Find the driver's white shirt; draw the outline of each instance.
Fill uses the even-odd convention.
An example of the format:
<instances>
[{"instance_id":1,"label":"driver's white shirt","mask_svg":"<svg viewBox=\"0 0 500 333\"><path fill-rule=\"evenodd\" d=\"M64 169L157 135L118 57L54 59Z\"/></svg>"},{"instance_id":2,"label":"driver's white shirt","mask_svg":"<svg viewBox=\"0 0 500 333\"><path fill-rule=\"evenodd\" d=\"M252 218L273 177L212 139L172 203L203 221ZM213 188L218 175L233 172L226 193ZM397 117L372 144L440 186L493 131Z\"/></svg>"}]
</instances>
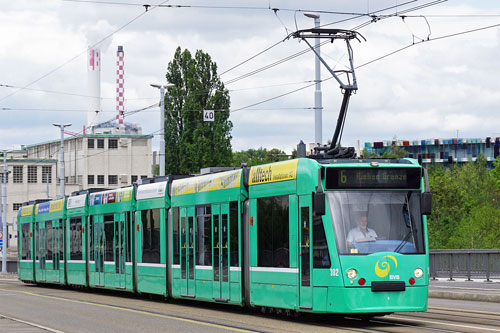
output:
<instances>
[{"instance_id":1,"label":"driver's white shirt","mask_svg":"<svg viewBox=\"0 0 500 333\"><path fill-rule=\"evenodd\" d=\"M373 229L367 228L367 232L365 233L362 231L360 227L356 227L352 229L351 229L348 235L346 240L350 242L351 242L368 238L376 238L378 237L376 233Z\"/></svg>"}]
</instances>

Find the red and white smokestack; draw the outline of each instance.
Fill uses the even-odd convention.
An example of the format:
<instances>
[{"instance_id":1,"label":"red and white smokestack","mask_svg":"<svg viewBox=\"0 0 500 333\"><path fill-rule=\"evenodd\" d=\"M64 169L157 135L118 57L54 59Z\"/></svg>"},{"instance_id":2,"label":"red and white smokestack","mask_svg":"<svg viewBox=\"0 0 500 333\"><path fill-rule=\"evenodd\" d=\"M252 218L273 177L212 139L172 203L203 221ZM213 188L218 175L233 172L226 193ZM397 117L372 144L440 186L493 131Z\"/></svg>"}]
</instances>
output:
<instances>
[{"instance_id":1,"label":"red and white smokestack","mask_svg":"<svg viewBox=\"0 0 500 333\"><path fill-rule=\"evenodd\" d=\"M124 120L124 52L122 46L118 46L117 55L117 77L116 84L117 82L116 89L116 109L118 113L116 118L117 118L119 125L123 124Z\"/></svg>"},{"instance_id":2,"label":"red and white smokestack","mask_svg":"<svg viewBox=\"0 0 500 333\"><path fill-rule=\"evenodd\" d=\"M89 47L88 52L88 60L87 64L88 78L88 87L89 103L89 107L87 117L87 127L91 129L93 127L99 124L101 107L100 102L100 68L101 64L100 55L100 50L97 48L93 49Z\"/></svg>"}]
</instances>

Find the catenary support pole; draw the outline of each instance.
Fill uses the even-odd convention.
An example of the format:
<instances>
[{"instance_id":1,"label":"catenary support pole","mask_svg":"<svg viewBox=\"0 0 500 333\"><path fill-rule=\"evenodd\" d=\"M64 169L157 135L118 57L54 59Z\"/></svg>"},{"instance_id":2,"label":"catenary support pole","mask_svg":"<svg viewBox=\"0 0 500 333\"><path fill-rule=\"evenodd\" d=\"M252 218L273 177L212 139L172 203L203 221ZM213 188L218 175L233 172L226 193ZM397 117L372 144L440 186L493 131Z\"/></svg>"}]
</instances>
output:
<instances>
[{"instance_id":1,"label":"catenary support pole","mask_svg":"<svg viewBox=\"0 0 500 333\"><path fill-rule=\"evenodd\" d=\"M3 153L3 188L2 195L3 193L2 202L2 231L3 235L2 258L2 272L3 274L7 273L7 257L6 259L8 238L7 231L7 222L6 218L7 208L7 185L6 181L7 169L6 150Z\"/></svg>"},{"instance_id":2,"label":"catenary support pole","mask_svg":"<svg viewBox=\"0 0 500 333\"><path fill-rule=\"evenodd\" d=\"M60 128L61 135L60 144L60 162L59 160L60 168L60 182L61 194L61 198L65 198L65 171L64 150L64 128L67 127L71 126L73 124L63 124L53 123L53 125Z\"/></svg>"},{"instance_id":3,"label":"catenary support pole","mask_svg":"<svg viewBox=\"0 0 500 333\"><path fill-rule=\"evenodd\" d=\"M165 118L165 89L167 89L174 86L174 84L168 83L164 85L152 84L149 85L160 90L160 113L161 111L160 118L160 143L159 160L160 158L159 165L159 176L165 176Z\"/></svg>"},{"instance_id":4,"label":"catenary support pole","mask_svg":"<svg viewBox=\"0 0 500 333\"><path fill-rule=\"evenodd\" d=\"M321 76L320 51L320 40L318 37L315 41L315 49L317 53L314 54L315 60L315 86L314 99L315 121L315 145L322 145L322 109L323 111L322 102L321 80ZM305 17L314 18L315 28L320 28L320 15L313 13L304 13Z\"/></svg>"},{"instance_id":5,"label":"catenary support pole","mask_svg":"<svg viewBox=\"0 0 500 333\"><path fill-rule=\"evenodd\" d=\"M160 147L159 160L160 158L159 165L159 176L165 176L165 100L164 102L165 94L165 86L161 84L160 91L160 104L161 116Z\"/></svg>"}]
</instances>

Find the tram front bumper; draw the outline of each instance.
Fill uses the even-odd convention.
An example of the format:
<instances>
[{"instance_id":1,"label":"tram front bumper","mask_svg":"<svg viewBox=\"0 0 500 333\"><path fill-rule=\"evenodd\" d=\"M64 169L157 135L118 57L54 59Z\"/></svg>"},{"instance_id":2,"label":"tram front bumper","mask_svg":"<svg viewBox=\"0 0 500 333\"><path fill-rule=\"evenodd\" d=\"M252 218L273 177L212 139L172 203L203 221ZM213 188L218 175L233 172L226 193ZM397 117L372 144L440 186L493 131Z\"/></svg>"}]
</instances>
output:
<instances>
[{"instance_id":1,"label":"tram front bumper","mask_svg":"<svg viewBox=\"0 0 500 333\"><path fill-rule=\"evenodd\" d=\"M427 310L428 286L414 286L407 287L405 291L390 291L376 292L372 291L370 287L328 287L327 311L335 313L377 313L400 312L414 312Z\"/></svg>"}]
</instances>

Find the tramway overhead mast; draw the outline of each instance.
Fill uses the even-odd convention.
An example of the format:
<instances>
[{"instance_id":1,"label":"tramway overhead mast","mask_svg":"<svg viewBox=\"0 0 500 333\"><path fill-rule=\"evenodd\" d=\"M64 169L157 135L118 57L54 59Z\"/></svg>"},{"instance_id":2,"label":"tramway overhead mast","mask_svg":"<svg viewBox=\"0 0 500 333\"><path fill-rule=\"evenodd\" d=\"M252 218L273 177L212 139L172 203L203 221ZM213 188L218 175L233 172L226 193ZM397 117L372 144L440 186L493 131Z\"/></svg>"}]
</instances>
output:
<instances>
[{"instance_id":1,"label":"tramway overhead mast","mask_svg":"<svg viewBox=\"0 0 500 333\"><path fill-rule=\"evenodd\" d=\"M312 50L338 83L343 94L343 98L334 134L330 146L319 146L315 147L315 155L308 156L315 159L350 158L355 157L355 151L353 147L348 147L344 148L340 146L340 142L341 138L350 97L358 88L353 61L353 52L350 41L355 39L361 42L361 39L366 40L362 35L355 31L339 29L333 29L313 28L311 29L298 30L290 35L294 38L298 38L304 41ZM312 45L307 41L311 38L330 39L332 43L337 39L341 39L345 41L349 58L349 69L335 70L331 68ZM344 74L346 77L344 81L339 77Z\"/></svg>"}]
</instances>

